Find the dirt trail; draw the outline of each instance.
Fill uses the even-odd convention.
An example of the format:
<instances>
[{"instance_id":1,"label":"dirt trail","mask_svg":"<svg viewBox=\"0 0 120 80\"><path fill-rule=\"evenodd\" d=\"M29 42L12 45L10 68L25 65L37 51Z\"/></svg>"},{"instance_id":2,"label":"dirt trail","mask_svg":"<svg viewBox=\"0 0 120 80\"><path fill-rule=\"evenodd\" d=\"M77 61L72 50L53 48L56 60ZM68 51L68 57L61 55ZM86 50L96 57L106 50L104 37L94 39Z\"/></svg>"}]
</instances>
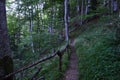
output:
<instances>
[{"instance_id":1,"label":"dirt trail","mask_svg":"<svg viewBox=\"0 0 120 80\"><path fill-rule=\"evenodd\" d=\"M71 45L72 53L70 59L70 63L68 69L65 74L65 76L63 80L78 80L78 60L75 48L74 47L75 43L73 39Z\"/></svg>"}]
</instances>

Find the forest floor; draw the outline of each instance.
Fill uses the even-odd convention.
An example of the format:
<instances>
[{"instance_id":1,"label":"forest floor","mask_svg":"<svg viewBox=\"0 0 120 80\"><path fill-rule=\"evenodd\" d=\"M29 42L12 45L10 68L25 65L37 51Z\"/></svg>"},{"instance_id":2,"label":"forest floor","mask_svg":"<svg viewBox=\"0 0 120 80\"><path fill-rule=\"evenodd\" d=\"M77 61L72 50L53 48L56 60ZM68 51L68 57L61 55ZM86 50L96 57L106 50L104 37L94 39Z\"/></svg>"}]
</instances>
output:
<instances>
[{"instance_id":1,"label":"forest floor","mask_svg":"<svg viewBox=\"0 0 120 80\"><path fill-rule=\"evenodd\" d=\"M65 72L64 79L62 80L78 80L78 59L75 48L74 49L75 42L76 41L72 40L71 45L72 55L71 53L70 62L68 68L69 69Z\"/></svg>"}]
</instances>

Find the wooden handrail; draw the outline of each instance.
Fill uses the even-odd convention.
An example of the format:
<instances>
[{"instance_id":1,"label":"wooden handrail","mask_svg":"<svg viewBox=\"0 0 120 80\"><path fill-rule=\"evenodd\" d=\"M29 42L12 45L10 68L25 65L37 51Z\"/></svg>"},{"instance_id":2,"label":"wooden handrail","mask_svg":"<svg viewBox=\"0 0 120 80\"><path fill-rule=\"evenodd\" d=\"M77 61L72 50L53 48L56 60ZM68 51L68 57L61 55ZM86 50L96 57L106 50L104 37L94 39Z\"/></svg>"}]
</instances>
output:
<instances>
[{"instance_id":1,"label":"wooden handrail","mask_svg":"<svg viewBox=\"0 0 120 80\"><path fill-rule=\"evenodd\" d=\"M0 79L4 79L19 73L24 71L37 65L38 64L39 64L48 60L55 57L57 54L59 57L64 54L61 53L64 53L67 48L68 48L68 44L67 44L64 49L60 50L59 50L48 56L38 60L39 61L33 62L35 63L30 64L27 66L25 66L16 71L4 76L5 77L1 77ZM59 60L60 64L62 64L61 61L60 62ZM61 67L61 66L62 65L58 66ZM59 69L61 69L60 67ZM60 60L61 60L61 59L60 58Z\"/></svg>"}]
</instances>

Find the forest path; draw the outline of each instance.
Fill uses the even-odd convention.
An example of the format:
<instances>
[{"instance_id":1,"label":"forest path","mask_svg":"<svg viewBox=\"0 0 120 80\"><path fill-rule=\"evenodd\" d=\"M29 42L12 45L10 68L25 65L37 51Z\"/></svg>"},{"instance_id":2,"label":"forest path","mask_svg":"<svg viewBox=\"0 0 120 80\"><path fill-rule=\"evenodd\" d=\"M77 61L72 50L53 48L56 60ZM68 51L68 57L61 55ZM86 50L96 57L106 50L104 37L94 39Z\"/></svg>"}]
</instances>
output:
<instances>
[{"instance_id":1,"label":"forest path","mask_svg":"<svg viewBox=\"0 0 120 80\"><path fill-rule=\"evenodd\" d=\"M70 62L68 68L69 69L65 72L64 79L62 80L78 80L78 59L74 45L75 45L75 43L74 38L71 43L71 47L72 53L70 58Z\"/></svg>"}]
</instances>

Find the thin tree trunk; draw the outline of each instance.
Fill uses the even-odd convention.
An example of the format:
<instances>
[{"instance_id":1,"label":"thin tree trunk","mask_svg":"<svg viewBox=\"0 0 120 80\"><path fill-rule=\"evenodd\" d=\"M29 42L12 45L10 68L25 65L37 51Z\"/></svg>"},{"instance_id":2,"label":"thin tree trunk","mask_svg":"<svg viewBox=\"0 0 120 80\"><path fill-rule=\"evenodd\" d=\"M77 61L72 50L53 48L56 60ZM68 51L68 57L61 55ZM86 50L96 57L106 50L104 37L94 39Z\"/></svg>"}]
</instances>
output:
<instances>
[{"instance_id":1,"label":"thin tree trunk","mask_svg":"<svg viewBox=\"0 0 120 80\"><path fill-rule=\"evenodd\" d=\"M36 4L37 8L36 11L37 9L37 33L40 33L40 19L39 12L40 12L39 8L39 4Z\"/></svg>"},{"instance_id":2,"label":"thin tree trunk","mask_svg":"<svg viewBox=\"0 0 120 80\"><path fill-rule=\"evenodd\" d=\"M67 43L69 39L69 38L68 34L69 36L68 31L68 0L64 0L64 17L65 29L65 33Z\"/></svg>"},{"instance_id":3,"label":"thin tree trunk","mask_svg":"<svg viewBox=\"0 0 120 80\"><path fill-rule=\"evenodd\" d=\"M41 24L40 24L42 28L40 29L44 30L44 22L42 17L42 13L44 13L42 9L40 9L40 18Z\"/></svg>"},{"instance_id":4,"label":"thin tree trunk","mask_svg":"<svg viewBox=\"0 0 120 80\"><path fill-rule=\"evenodd\" d=\"M80 0L77 0L77 12L79 16L80 14Z\"/></svg>"},{"instance_id":5,"label":"thin tree trunk","mask_svg":"<svg viewBox=\"0 0 120 80\"><path fill-rule=\"evenodd\" d=\"M113 12L117 12L118 10L118 1L117 0L113 0Z\"/></svg>"},{"instance_id":6,"label":"thin tree trunk","mask_svg":"<svg viewBox=\"0 0 120 80\"><path fill-rule=\"evenodd\" d=\"M30 37L31 43L32 53L35 53L34 47L32 34L33 30L33 25L32 16L33 12L31 8L30 10L30 14L29 12L30 16L30 30L29 28L30 33Z\"/></svg>"},{"instance_id":7,"label":"thin tree trunk","mask_svg":"<svg viewBox=\"0 0 120 80\"><path fill-rule=\"evenodd\" d=\"M114 8L113 0L110 1L111 6L110 9L112 15L113 12L113 6Z\"/></svg>"},{"instance_id":8,"label":"thin tree trunk","mask_svg":"<svg viewBox=\"0 0 120 80\"><path fill-rule=\"evenodd\" d=\"M52 7L50 17L51 21L50 19L49 27L49 31L52 35L53 32L53 28L54 26L53 22L54 18L53 20L54 12L54 6L53 6ZM52 6L53 4L53 3L52 1Z\"/></svg>"},{"instance_id":9,"label":"thin tree trunk","mask_svg":"<svg viewBox=\"0 0 120 80\"><path fill-rule=\"evenodd\" d=\"M90 9L90 3L91 1L90 0L86 0L86 9L85 14L87 15L89 13Z\"/></svg>"},{"instance_id":10,"label":"thin tree trunk","mask_svg":"<svg viewBox=\"0 0 120 80\"><path fill-rule=\"evenodd\" d=\"M84 6L84 0L82 0L81 9L81 22L80 22L82 26L83 22L83 18Z\"/></svg>"}]
</instances>

